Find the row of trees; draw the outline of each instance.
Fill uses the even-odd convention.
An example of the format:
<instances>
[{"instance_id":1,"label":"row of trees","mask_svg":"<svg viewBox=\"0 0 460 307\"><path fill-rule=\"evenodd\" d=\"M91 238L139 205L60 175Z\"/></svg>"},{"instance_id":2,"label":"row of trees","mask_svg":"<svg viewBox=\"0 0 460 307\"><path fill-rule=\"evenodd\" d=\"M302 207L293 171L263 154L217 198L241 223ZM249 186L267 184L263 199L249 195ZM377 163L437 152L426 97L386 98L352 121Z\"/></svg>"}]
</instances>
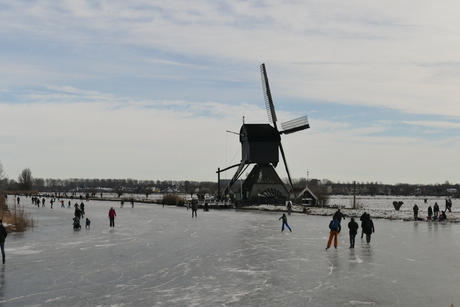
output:
<instances>
[{"instance_id":1,"label":"row of trees","mask_svg":"<svg viewBox=\"0 0 460 307\"><path fill-rule=\"evenodd\" d=\"M10 189L13 187L17 190L32 190L32 189L34 185L34 178L32 177L32 173L30 169L28 168L24 169L20 174L17 181L13 180L8 180L3 168L3 166L0 162L0 188L3 187L9 187Z\"/></svg>"},{"instance_id":2,"label":"row of trees","mask_svg":"<svg viewBox=\"0 0 460 307\"><path fill-rule=\"evenodd\" d=\"M4 171L2 164L0 162L0 189L15 191L16 190L33 190L53 192L69 192L74 191L96 193L101 191L101 189L107 189L120 194L127 193L142 193L147 195L156 191L167 192L178 192L196 194L194 193L217 195L217 183L213 182L201 181L146 180L126 179L80 179L76 178L72 179L34 178L30 169L26 168L21 172L16 180L8 179ZM441 184L416 185L404 183L392 185L383 184L380 182L335 182L325 179L321 180L315 179L298 178L293 180L294 187L304 187L308 186L316 195L329 194L352 194L354 193L364 195L399 195L403 196L414 195L439 195L455 197L460 197L460 184L452 184L447 181ZM285 181L287 185L287 179Z\"/></svg>"}]
</instances>

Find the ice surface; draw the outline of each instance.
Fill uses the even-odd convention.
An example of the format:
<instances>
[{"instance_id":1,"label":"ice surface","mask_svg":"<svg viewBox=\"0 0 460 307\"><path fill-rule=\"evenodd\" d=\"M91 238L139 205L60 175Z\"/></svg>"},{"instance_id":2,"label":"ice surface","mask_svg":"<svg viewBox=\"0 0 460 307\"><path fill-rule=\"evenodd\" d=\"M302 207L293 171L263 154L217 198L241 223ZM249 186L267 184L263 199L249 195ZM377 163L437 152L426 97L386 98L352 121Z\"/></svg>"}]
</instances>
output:
<instances>
[{"instance_id":1,"label":"ice surface","mask_svg":"<svg viewBox=\"0 0 460 307\"><path fill-rule=\"evenodd\" d=\"M369 246L358 236L355 250L348 249L348 233L345 228L339 236L339 248L325 251L330 217L312 216L295 213L287 218L293 232L281 232L280 213L224 210L198 211L198 218L191 218L191 211L184 208L136 203L134 210L130 205L120 209L118 203L103 201L85 201L87 215L92 221L91 229L72 230L73 209L61 208L56 203L53 209L35 207L29 204L24 206L36 220L37 226L33 231L9 235L6 243L7 263L0 268L0 306L449 306L453 303L460 306L459 269L460 225L451 223L409 222L374 219L376 231ZM116 227L109 229L108 210L113 205L117 211ZM347 219L341 223L346 229Z\"/></svg>"}]
</instances>

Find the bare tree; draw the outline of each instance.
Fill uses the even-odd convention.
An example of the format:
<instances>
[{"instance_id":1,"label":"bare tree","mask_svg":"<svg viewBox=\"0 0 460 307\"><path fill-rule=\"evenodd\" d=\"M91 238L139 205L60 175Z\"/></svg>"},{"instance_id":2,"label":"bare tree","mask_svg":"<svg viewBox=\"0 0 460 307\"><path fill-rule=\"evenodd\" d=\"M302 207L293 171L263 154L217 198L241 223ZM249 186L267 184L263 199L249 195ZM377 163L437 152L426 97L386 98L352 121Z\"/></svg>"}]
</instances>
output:
<instances>
[{"instance_id":1,"label":"bare tree","mask_svg":"<svg viewBox=\"0 0 460 307\"><path fill-rule=\"evenodd\" d=\"M153 193L153 191L151 187L146 187L143 191L143 192L146 196L147 199L149 195Z\"/></svg>"},{"instance_id":2,"label":"bare tree","mask_svg":"<svg viewBox=\"0 0 460 307\"><path fill-rule=\"evenodd\" d=\"M31 190L33 187L33 180L32 173L30 169L31 168L25 168L20 174L18 178L18 182L21 189L26 190Z\"/></svg>"}]
</instances>

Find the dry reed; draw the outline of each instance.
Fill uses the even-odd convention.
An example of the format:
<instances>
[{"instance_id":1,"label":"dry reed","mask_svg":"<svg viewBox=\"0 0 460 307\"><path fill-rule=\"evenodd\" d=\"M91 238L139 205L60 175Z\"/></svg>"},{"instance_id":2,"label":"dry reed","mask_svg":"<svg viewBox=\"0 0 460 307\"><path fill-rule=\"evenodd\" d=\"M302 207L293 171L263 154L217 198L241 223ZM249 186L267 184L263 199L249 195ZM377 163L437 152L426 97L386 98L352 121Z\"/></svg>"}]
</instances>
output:
<instances>
[{"instance_id":1,"label":"dry reed","mask_svg":"<svg viewBox=\"0 0 460 307\"><path fill-rule=\"evenodd\" d=\"M35 222L24 209L20 206L15 204L13 208L10 210L6 204L5 197L5 193L0 191L0 217L5 225L8 232L23 232L29 228L34 228Z\"/></svg>"}]
</instances>

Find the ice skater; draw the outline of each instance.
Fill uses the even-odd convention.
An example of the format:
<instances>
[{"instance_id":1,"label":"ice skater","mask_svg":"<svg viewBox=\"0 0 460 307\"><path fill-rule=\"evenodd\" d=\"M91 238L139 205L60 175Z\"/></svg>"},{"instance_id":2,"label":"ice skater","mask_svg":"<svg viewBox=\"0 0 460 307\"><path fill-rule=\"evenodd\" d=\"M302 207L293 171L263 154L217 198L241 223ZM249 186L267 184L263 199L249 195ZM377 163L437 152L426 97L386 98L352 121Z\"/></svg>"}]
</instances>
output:
<instances>
[{"instance_id":1,"label":"ice skater","mask_svg":"<svg viewBox=\"0 0 460 307\"><path fill-rule=\"evenodd\" d=\"M287 204L288 215L291 215L292 207L292 201L288 201Z\"/></svg>"},{"instance_id":2,"label":"ice skater","mask_svg":"<svg viewBox=\"0 0 460 307\"><path fill-rule=\"evenodd\" d=\"M361 235L361 239L363 239L364 231L364 224L366 220L370 219L370 214L369 214L366 212L365 212L361 215L360 219L361 223L361 228L362 230Z\"/></svg>"},{"instance_id":3,"label":"ice skater","mask_svg":"<svg viewBox=\"0 0 460 307\"><path fill-rule=\"evenodd\" d=\"M339 234L341 230L341 226L338 220L334 219L329 223L330 235L327 244L326 250L328 250L330 247L332 243L332 239L334 239L334 246L336 250L338 246L338 234Z\"/></svg>"},{"instance_id":4,"label":"ice skater","mask_svg":"<svg viewBox=\"0 0 460 307\"><path fill-rule=\"evenodd\" d=\"M197 216L197 201L193 200L192 201L192 207L191 205L192 213L192 219L194 216L194 214L196 218Z\"/></svg>"},{"instance_id":5,"label":"ice skater","mask_svg":"<svg viewBox=\"0 0 460 307\"><path fill-rule=\"evenodd\" d=\"M357 222L355 221L353 217L351 217L351 219L349 223L348 224L349 231L350 245L350 249L353 249L355 245L355 237L356 237L359 226Z\"/></svg>"},{"instance_id":6,"label":"ice skater","mask_svg":"<svg viewBox=\"0 0 460 307\"><path fill-rule=\"evenodd\" d=\"M114 208L112 206L111 209L109 211L108 215L110 222L110 227L115 227L115 221L116 213Z\"/></svg>"},{"instance_id":7,"label":"ice skater","mask_svg":"<svg viewBox=\"0 0 460 307\"><path fill-rule=\"evenodd\" d=\"M436 201L433 207L433 214L435 215L439 215L440 209L438 204L437 203Z\"/></svg>"},{"instance_id":8,"label":"ice skater","mask_svg":"<svg viewBox=\"0 0 460 307\"><path fill-rule=\"evenodd\" d=\"M80 205L81 214L82 218L84 217L85 213L85 205L82 201Z\"/></svg>"},{"instance_id":9,"label":"ice skater","mask_svg":"<svg viewBox=\"0 0 460 307\"><path fill-rule=\"evenodd\" d=\"M282 218L282 223L283 221L281 231L285 231L284 230L285 225L292 233L292 230L288 224L287 222L287 218L285 214L284 214L278 219L281 220Z\"/></svg>"},{"instance_id":10,"label":"ice skater","mask_svg":"<svg viewBox=\"0 0 460 307\"><path fill-rule=\"evenodd\" d=\"M339 210L341 209L338 209L333 216L333 219L337 220L339 223L340 224L343 218L345 221L345 217L344 214Z\"/></svg>"},{"instance_id":11,"label":"ice skater","mask_svg":"<svg viewBox=\"0 0 460 307\"><path fill-rule=\"evenodd\" d=\"M6 229L3 225L1 218L0 220L0 248L2 256L2 263L5 264L5 259L6 259L4 247L6 236L7 238L7 233Z\"/></svg>"},{"instance_id":12,"label":"ice skater","mask_svg":"<svg viewBox=\"0 0 460 307\"><path fill-rule=\"evenodd\" d=\"M417 205L415 204L414 203L413 210L414 216L414 220L417 221L418 219L418 215L419 209Z\"/></svg>"},{"instance_id":13,"label":"ice skater","mask_svg":"<svg viewBox=\"0 0 460 307\"><path fill-rule=\"evenodd\" d=\"M90 228L91 221L87 218L86 217L85 228L88 229Z\"/></svg>"},{"instance_id":14,"label":"ice skater","mask_svg":"<svg viewBox=\"0 0 460 307\"><path fill-rule=\"evenodd\" d=\"M374 225L372 220L370 219L366 221L364 225L363 230L366 235L366 242L369 243L370 243L371 239L371 236L375 231Z\"/></svg>"}]
</instances>

